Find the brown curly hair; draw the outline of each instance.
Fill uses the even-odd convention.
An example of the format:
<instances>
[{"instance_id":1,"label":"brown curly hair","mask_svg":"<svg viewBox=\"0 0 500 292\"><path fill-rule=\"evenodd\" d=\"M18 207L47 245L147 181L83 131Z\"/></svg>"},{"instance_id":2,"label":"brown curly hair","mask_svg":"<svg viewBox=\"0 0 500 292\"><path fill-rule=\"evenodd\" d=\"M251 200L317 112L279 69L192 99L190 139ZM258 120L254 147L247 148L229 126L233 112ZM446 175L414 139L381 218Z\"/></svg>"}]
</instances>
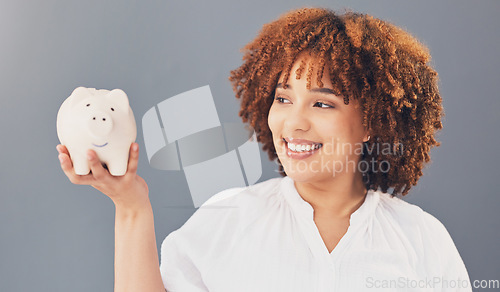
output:
<instances>
[{"instance_id":1,"label":"brown curly hair","mask_svg":"<svg viewBox=\"0 0 500 292\"><path fill-rule=\"evenodd\" d=\"M365 14L350 12L339 14L328 9L318 8L304 8L288 12L272 22L264 25L257 37L243 48L243 64L232 72L229 77L237 98L241 99L241 108L239 114L243 121L250 124L256 132L257 140L263 144L262 149L268 152L269 158L278 161L280 174L286 175L276 153L267 117L274 98L276 85L282 73L284 77L283 84L287 82L292 67L300 52L308 52L315 60L317 86L323 87L321 80L326 67L334 89L348 105L350 98L358 100L362 108L364 125L370 134L370 140L364 143L362 160L390 163L390 170L383 172L370 168L363 174L366 189L380 189L384 192L406 195L422 175L423 164L430 161L430 148L440 144L435 139L435 132L443 127L440 119L444 116L437 84L438 80L436 71L428 65L430 58L429 50L406 31L389 23ZM396 151L388 153L369 151L377 143L387 143ZM306 74L308 88L310 88L313 71L312 64ZM302 63L295 73L299 80L306 64Z\"/></svg>"}]
</instances>

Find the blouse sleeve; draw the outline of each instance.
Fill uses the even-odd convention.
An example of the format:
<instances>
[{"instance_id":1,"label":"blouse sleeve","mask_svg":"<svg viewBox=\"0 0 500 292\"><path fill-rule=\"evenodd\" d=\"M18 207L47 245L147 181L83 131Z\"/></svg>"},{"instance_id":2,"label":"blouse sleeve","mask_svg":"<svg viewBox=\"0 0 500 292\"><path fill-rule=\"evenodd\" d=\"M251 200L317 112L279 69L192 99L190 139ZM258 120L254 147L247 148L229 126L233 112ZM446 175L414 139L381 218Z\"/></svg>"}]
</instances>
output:
<instances>
[{"instance_id":1,"label":"blouse sleeve","mask_svg":"<svg viewBox=\"0 0 500 292\"><path fill-rule=\"evenodd\" d=\"M166 237L161 246L161 259L160 270L164 286L167 292L207 292L209 291L203 282L199 271L188 256L181 251L183 250L178 248L176 240L176 235L177 231L173 231Z\"/></svg>"},{"instance_id":2,"label":"blouse sleeve","mask_svg":"<svg viewBox=\"0 0 500 292\"><path fill-rule=\"evenodd\" d=\"M164 240L161 247L161 259L160 270L163 282L167 292L207 292L209 291L204 282L199 269L196 265L197 261L193 261L192 248L199 251L200 245L197 245L198 239L203 238L203 233L206 239L207 232L210 233L208 228L209 222L215 222L214 226L218 226L216 222L220 219L211 212L209 216L204 212L200 213L200 209L211 204L214 204L220 201L231 197L235 195L245 188L243 187L235 187L217 193L204 203L190 218L181 228L170 233ZM203 229L199 228L203 225Z\"/></svg>"},{"instance_id":3,"label":"blouse sleeve","mask_svg":"<svg viewBox=\"0 0 500 292\"><path fill-rule=\"evenodd\" d=\"M439 258L442 274L440 279L435 277L434 277L433 281L439 285L439 291L447 292L450 291L472 291L470 280L466 267L449 233L444 225L436 218L428 213L425 212L427 221L432 230L433 242L436 244L436 248L440 254Z\"/></svg>"}]
</instances>

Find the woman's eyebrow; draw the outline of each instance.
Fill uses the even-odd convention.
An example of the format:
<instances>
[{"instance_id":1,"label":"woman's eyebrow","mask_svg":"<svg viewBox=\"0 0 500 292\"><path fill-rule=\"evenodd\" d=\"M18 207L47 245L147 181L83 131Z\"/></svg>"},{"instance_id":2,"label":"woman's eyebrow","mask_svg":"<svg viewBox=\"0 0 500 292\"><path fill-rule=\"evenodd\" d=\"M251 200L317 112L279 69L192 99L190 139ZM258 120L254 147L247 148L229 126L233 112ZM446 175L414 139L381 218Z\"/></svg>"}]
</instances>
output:
<instances>
[{"instance_id":1,"label":"woman's eyebrow","mask_svg":"<svg viewBox=\"0 0 500 292\"><path fill-rule=\"evenodd\" d=\"M330 94L337 96L332 89L328 88L314 88L309 90L312 92L316 92Z\"/></svg>"},{"instance_id":2,"label":"woman's eyebrow","mask_svg":"<svg viewBox=\"0 0 500 292\"><path fill-rule=\"evenodd\" d=\"M308 91L322 93L327 94L331 94L337 97L338 97L332 89L323 87L324 88L313 88ZM278 83L276 87L277 88L284 89L283 85L282 83ZM285 89L292 89L292 86L287 84L287 88Z\"/></svg>"},{"instance_id":3,"label":"woman's eyebrow","mask_svg":"<svg viewBox=\"0 0 500 292\"><path fill-rule=\"evenodd\" d=\"M279 88L284 89L284 88L282 83L278 83L276 87L277 88ZM291 86L289 85L287 85L287 89L291 89Z\"/></svg>"}]
</instances>

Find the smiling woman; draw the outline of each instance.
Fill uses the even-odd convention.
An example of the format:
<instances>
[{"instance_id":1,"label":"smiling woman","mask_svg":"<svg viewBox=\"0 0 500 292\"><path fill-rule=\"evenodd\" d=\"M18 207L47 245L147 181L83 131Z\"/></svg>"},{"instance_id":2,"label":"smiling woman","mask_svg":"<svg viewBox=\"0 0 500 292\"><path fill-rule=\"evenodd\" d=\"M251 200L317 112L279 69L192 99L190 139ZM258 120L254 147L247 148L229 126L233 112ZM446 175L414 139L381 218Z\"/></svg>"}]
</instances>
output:
<instances>
[{"instance_id":1,"label":"smiling woman","mask_svg":"<svg viewBox=\"0 0 500 292\"><path fill-rule=\"evenodd\" d=\"M137 175L138 149L135 142L131 148L127 173L122 177L113 177L102 167L94 151L87 152L91 175L77 176L64 146L58 146L62 169L73 183L92 185L110 197L116 206L115 237L115 291L211 291L230 292L239 291L266 292L287 291L371 291L377 287L388 291L471 291L467 270L451 237L441 222L417 206L407 203L395 195L406 195L422 175L423 165L430 160L429 149L440 144L433 137L441 127L442 105L437 86L437 74L428 64L430 57L427 49L408 33L389 23L364 14L352 13L339 14L326 9L306 8L289 12L264 27L257 37L244 48L243 64L229 75L236 94L241 101L240 117L252 126L270 159L278 162L281 176L246 187L233 188L217 193L198 209L184 225L167 236L161 245L161 264L159 272L152 211L145 181Z\"/></svg>"},{"instance_id":2,"label":"smiling woman","mask_svg":"<svg viewBox=\"0 0 500 292\"><path fill-rule=\"evenodd\" d=\"M364 151L361 159L371 166L363 172L367 189L379 189L387 193L392 188L392 193L406 195L422 175L424 164L430 161L430 148L440 144L434 139L435 131L442 128L441 120L442 114L441 98L437 86L437 74L428 64L430 56L427 48L405 31L391 24L367 15L349 13L339 16L322 9L304 9L288 14L273 22L264 26L259 36L245 47L244 65L232 72L230 77L238 98L242 99L240 117L256 129L259 141L263 143L263 150L267 151L270 159L279 161L281 175L288 175L277 152L267 121L261 118L267 115L272 104L278 79L290 83L288 79L305 81L305 86L317 90L325 88L344 100L344 105L356 101L361 108L362 123L371 138L364 143L364 147L371 147L375 144L389 144L396 148L404 142L404 151L397 155L386 155ZM388 163L391 167L386 173L378 170L381 163ZM309 56L312 60L306 60L303 56Z\"/></svg>"},{"instance_id":3,"label":"smiling woman","mask_svg":"<svg viewBox=\"0 0 500 292\"><path fill-rule=\"evenodd\" d=\"M268 124L273 136L273 142L279 158L288 176L294 179L296 183L313 180L317 182L337 181L344 180L343 176L349 176L344 179L349 182L356 181L359 185L355 188L365 193L360 171L338 162L351 161L358 165L360 150L346 153L341 145L360 145L368 141L369 135L367 129L362 123L362 111L356 99L348 105L344 104L341 98L334 94L328 72L322 76L321 82L324 87L308 87L306 78L290 78L284 86L280 82L276 88L275 97L268 114ZM311 64L315 60L304 54L297 60L292 68L292 72L298 71L303 64ZM317 75L313 75L312 82L316 84L315 79ZM331 189L325 185L324 188Z\"/></svg>"},{"instance_id":4,"label":"smiling woman","mask_svg":"<svg viewBox=\"0 0 500 292\"><path fill-rule=\"evenodd\" d=\"M341 15L326 9L307 8L292 11L265 25L257 37L244 47L243 65L231 72L230 80L241 103L240 117L255 129L259 141L271 160L277 161L281 176L244 188L235 188L218 193L208 201L179 229L169 234L162 244L161 276L168 291L361 291L382 288L396 290L441 291L454 290L471 291L466 268L447 230L436 218L414 205L405 202L395 195L406 195L422 175L424 164L430 160L429 150L439 144L434 138L435 132L441 128L442 106L437 84L437 74L428 64L430 57L427 49L408 33L389 23L367 15L349 12ZM440 279L424 287L430 279ZM398 284L383 287L381 283Z\"/></svg>"}]
</instances>

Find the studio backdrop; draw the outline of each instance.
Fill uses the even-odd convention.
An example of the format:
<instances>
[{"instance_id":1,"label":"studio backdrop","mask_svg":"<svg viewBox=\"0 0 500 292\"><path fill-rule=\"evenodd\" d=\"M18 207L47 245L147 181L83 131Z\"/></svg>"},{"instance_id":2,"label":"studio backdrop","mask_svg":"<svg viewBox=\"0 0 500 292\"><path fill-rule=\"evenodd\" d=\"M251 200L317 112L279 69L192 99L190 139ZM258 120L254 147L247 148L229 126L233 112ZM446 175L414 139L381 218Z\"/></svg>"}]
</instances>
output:
<instances>
[{"instance_id":1,"label":"studio backdrop","mask_svg":"<svg viewBox=\"0 0 500 292\"><path fill-rule=\"evenodd\" d=\"M500 236L498 232L500 197L496 188L500 158L498 154L500 117L500 101L498 91L500 60L499 18L500 2L491 0L477 1L346 1L262 1L217 0L211 1L168 1L164 0L128 1L66 1L0 0L0 166L0 291L113 291L114 228L114 205L107 197L90 187L71 184L61 170L57 156L56 114L62 102L79 86L101 89L123 89L127 94L137 122L137 141L140 147L139 173L148 183L154 213L158 248L167 234L183 225L204 201L220 189L254 184L279 175L277 163L271 161L254 139L253 130L243 125L238 115L239 104L228 80L229 72L241 64L241 48L256 36L260 28L286 11L305 6L327 7L341 12L347 9L371 14L406 29L430 48L432 64L439 74L439 84L445 110L444 127L437 136L442 145L431 152L432 162L425 167L423 177L404 199L419 206L436 217L447 227L468 269L471 280L500 280Z\"/></svg>"}]
</instances>

